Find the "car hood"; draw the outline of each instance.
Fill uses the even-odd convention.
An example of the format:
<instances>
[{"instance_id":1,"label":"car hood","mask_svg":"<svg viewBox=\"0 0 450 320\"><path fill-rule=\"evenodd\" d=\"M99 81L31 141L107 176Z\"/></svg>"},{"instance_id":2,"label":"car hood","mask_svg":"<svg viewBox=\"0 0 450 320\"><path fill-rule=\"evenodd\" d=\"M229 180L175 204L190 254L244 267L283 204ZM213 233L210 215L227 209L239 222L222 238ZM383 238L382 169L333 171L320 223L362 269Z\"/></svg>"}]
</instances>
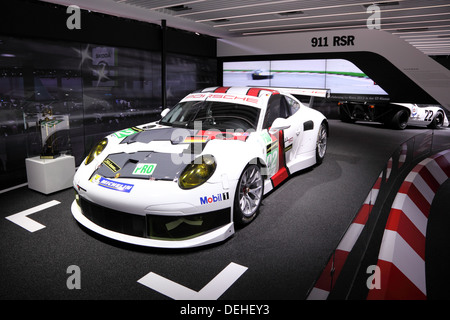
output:
<instances>
[{"instance_id":1,"label":"car hood","mask_svg":"<svg viewBox=\"0 0 450 320\"><path fill-rule=\"evenodd\" d=\"M194 160L194 154L186 154L182 155L167 153L163 153L151 151L140 151L131 154L122 152L119 153L109 154L96 170L95 173L107 178L128 178L143 179L166 180L174 180L186 166L188 164Z\"/></svg>"},{"instance_id":2,"label":"car hood","mask_svg":"<svg viewBox=\"0 0 450 320\"><path fill-rule=\"evenodd\" d=\"M148 130L144 130L137 128L131 128L135 132L122 130L121 133L126 132L132 133L124 137L117 134L113 134L116 138L120 136L121 141L111 149L109 153L104 160L96 169L94 173L107 178L126 178L160 180L172 180L177 179L184 168L193 161L198 155L202 153L206 146L210 141L215 139L226 140L245 140L247 135L223 133L218 131L212 131L196 130L159 126ZM127 147L136 144L137 148L133 148L135 152L124 152L128 149Z\"/></svg>"}]
</instances>

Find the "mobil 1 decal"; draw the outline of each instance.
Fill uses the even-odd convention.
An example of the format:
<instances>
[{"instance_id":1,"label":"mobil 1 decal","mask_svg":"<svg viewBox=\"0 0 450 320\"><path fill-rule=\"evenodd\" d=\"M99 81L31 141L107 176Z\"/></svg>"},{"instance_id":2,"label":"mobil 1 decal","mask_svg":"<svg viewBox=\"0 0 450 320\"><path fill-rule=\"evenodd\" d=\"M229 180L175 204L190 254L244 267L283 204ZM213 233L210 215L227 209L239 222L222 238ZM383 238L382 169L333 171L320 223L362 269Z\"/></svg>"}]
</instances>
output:
<instances>
[{"instance_id":1,"label":"mobil 1 decal","mask_svg":"<svg viewBox=\"0 0 450 320\"><path fill-rule=\"evenodd\" d=\"M214 203L223 201L229 199L229 193L227 192L223 193L220 193L209 196L206 196L200 197L200 205L202 205Z\"/></svg>"}]
</instances>

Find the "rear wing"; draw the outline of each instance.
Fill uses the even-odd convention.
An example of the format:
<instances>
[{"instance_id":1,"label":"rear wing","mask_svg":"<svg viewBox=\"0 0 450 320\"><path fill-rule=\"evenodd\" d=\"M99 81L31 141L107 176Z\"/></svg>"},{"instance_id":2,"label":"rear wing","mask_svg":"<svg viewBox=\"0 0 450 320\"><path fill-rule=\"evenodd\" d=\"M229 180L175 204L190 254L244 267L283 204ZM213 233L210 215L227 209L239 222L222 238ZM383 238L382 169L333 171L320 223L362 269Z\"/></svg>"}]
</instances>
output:
<instances>
[{"instance_id":1,"label":"rear wing","mask_svg":"<svg viewBox=\"0 0 450 320\"><path fill-rule=\"evenodd\" d=\"M287 93L292 95L303 96L309 97L309 101L307 102L302 99L302 103L306 104L307 106L312 108L314 104L314 98L316 97L325 98L329 98L330 96L330 89L322 89L300 88L290 88L270 87L264 87L267 89L277 90L278 92L283 93Z\"/></svg>"},{"instance_id":2,"label":"rear wing","mask_svg":"<svg viewBox=\"0 0 450 320\"><path fill-rule=\"evenodd\" d=\"M329 98L330 96L330 89L321 89L301 88L296 88L266 87L261 87L264 88L269 89L276 90L280 92L286 93L294 95L299 95L315 97Z\"/></svg>"}]
</instances>

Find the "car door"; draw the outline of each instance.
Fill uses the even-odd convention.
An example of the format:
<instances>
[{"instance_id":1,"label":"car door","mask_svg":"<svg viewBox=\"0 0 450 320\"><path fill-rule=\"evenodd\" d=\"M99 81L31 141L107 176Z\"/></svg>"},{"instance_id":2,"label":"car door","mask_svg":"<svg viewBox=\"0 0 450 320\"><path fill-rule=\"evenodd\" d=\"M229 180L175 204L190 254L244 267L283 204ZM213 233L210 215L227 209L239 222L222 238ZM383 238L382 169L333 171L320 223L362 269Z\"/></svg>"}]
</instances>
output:
<instances>
[{"instance_id":1,"label":"car door","mask_svg":"<svg viewBox=\"0 0 450 320\"><path fill-rule=\"evenodd\" d=\"M271 142L268 141L266 148L267 152L267 156L266 161L268 165L271 175L276 173L281 168L286 166L287 162L291 160L291 150L294 144L296 133L298 130L297 124L292 121L291 110L284 95L280 94L275 94L269 100L263 124L263 129L265 129L269 132L272 127L272 125L276 119L281 118L286 119L285 123L287 124L284 129L273 132L270 133Z\"/></svg>"},{"instance_id":2,"label":"car door","mask_svg":"<svg viewBox=\"0 0 450 320\"><path fill-rule=\"evenodd\" d=\"M301 145L301 140L303 136L303 132L304 128L303 122L301 118L301 112L299 112L301 107L299 101L289 96L284 96L286 106L290 115L288 119L291 126L288 130L284 130L284 148L286 163L287 164L294 160L298 152Z\"/></svg>"}]
</instances>

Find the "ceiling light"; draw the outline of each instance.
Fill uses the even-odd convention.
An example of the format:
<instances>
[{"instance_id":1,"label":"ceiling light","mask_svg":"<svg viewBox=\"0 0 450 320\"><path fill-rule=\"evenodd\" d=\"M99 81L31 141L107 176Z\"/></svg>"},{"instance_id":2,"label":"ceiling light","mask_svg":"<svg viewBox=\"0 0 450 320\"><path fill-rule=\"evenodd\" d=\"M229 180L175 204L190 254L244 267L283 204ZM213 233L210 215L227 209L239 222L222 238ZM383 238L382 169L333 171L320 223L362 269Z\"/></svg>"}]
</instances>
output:
<instances>
[{"instance_id":1,"label":"ceiling light","mask_svg":"<svg viewBox=\"0 0 450 320\"><path fill-rule=\"evenodd\" d=\"M224 24L213 26L216 27L224 27L236 25L252 24L259 23L279 22L280 21L306 19L320 18L341 16L354 15L367 15L367 12L348 12L344 13L338 13L321 15L311 16L293 17L277 19L268 19L256 21L250 21ZM444 7L449 7L450 4L444 4L446 5L427 6L408 8L392 9L384 10L383 13L390 12L395 12L409 10L420 10ZM254 16L254 14L244 15L238 17ZM200 22L209 21L212 19L205 20L199 20L195 22ZM223 17L229 19L234 17ZM277 13L276 11L272 13Z\"/></svg>"},{"instance_id":2,"label":"ceiling light","mask_svg":"<svg viewBox=\"0 0 450 320\"><path fill-rule=\"evenodd\" d=\"M299 10L295 10L297 11L291 11L278 13L278 15L283 16L290 16L295 15L304 14L304 12Z\"/></svg>"},{"instance_id":3,"label":"ceiling light","mask_svg":"<svg viewBox=\"0 0 450 320\"><path fill-rule=\"evenodd\" d=\"M441 39L435 36L425 37L421 36L424 38L413 38L399 37L399 38L409 42L414 41L423 41L433 40L437 40ZM449 36L450 38L450 35Z\"/></svg>"},{"instance_id":4,"label":"ceiling light","mask_svg":"<svg viewBox=\"0 0 450 320\"><path fill-rule=\"evenodd\" d=\"M225 19L217 19L215 20L211 20L211 22L218 23L228 22L231 20Z\"/></svg>"},{"instance_id":5,"label":"ceiling light","mask_svg":"<svg viewBox=\"0 0 450 320\"><path fill-rule=\"evenodd\" d=\"M380 2L369 4L364 4L363 6L367 8L368 7L372 5L376 5L380 7L393 6L398 6L399 4L399 2L397 1L389 1L387 2Z\"/></svg>"},{"instance_id":6,"label":"ceiling light","mask_svg":"<svg viewBox=\"0 0 450 320\"><path fill-rule=\"evenodd\" d=\"M367 28L367 26L365 25L353 25L351 26L344 26L332 27L314 28L300 29L278 30L271 31L251 32L243 33L242 35L248 36L249 35L259 35L264 34L279 33L300 32L309 31L326 30L347 29L356 28L360 29L361 28ZM428 30L428 28L438 28L445 27L441 25L439 26L428 26L421 29ZM403 29L392 28L390 29L382 29L383 31L394 30L401 30ZM405 30L411 28L404 28ZM446 25L444 26L448 26L450 25ZM423 22L426 23L427 21ZM418 29L420 28L415 28Z\"/></svg>"},{"instance_id":7,"label":"ceiling light","mask_svg":"<svg viewBox=\"0 0 450 320\"><path fill-rule=\"evenodd\" d=\"M150 8L147 6L148 9L151 10L166 9L171 10L177 12L179 12L187 10L191 10L193 8L187 7L184 5L189 4L206 1L207 0L196 0L194 1L185 1L174 4L170 4L162 6Z\"/></svg>"},{"instance_id":8,"label":"ceiling light","mask_svg":"<svg viewBox=\"0 0 450 320\"><path fill-rule=\"evenodd\" d=\"M435 33L450 32L450 30L428 30L430 31L426 31L412 32L410 33L420 33L417 35L405 35L401 34L400 36L401 38L412 37L417 37L427 35L431 33ZM400 34L398 33L391 33L394 34ZM445 24L444 26L440 26L442 27L445 27ZM446 25L446 26L450 26L448 25ZM430 35L433 36L435 35Z\"/></svg>"},{"instance_id":9,"label":"ceiling light","mask_svg":"<svg viewBox=\"0 0 450 320\"><path fill-rule=\"evenodd\" d=\"M426 27L422 27L424 28L410 28L398 29L397 32L413 32L426 31L429 29Z\"/></svg>"},{"instance_id":10,"label":"ceiling light","mask_svg":"<svg viewBox=\"0 0 450 320\"><path fill-rule=\"evenodd\" d=\"M215 12L227 10L225 11L240 9L242 9L257 6L259 7L267 5L274 5L274 1L269 1L271 2L262 3L258 3L246 5L236 6L232 7L228 7L216 9L207 10L194 12L181 14L176 16L183 16L199 14ZM277 1L276 3L277 5L288 2L294 2L299 0L285 0L283 1Z\"/></svg>"},{"instance_id":11,"label":"ceiling light","mask_svg":"<svg viewBox=\"0 0 450 320\"><path fill-rule=\"evenodd\" d=\"M331 27L317 28L299 29L279 30L271 31L251 32L241 34L246 36L249 35L259 35L264 34L281 33L300 32L309 31L326 30L347 29L356 29L367 28L367 26L366 25L362 26L363 25L355 25L351 26L347 26Z\"/></svg>"},{"instance_id":12,"label":"ceiling light","mask_svg":"<svg viewBox=\"0 0 450 320\"><path fill-rule=\"evenodd\" d=\"M367 18L361 19L342 20L336 21L316 22L295 24L273 25L257 27L249 27L243 28L229 29L229 31L233 31L256 30L276 28L291 27L310 26L320 24L318 25L333 24L339 24L353 22L367 22ZM420 18L425 16L428 17L438 15L444 15L448 13L436 13L438 14L422 15L415 15L392 17L381 17L380 20L408 19L415 18ZM417 22L407 21L409 22L389 23L382 23L383 26L390 25L399 24L422 23L427 23L430 21L415 21ZM435 22L449 21L448 19L446 20L435 20Z\"/></svg>"},{"instance_id":13,"label":"ceiling light","mask_svg":"<svg viewBox=\"0 0 450 320\"><path fill-rule=\"evenodd\" d=\"M426 45L424 46L433 45L450 45L450 40L442 40L438 41L429 41L431 42L423 41L410 41L409 43L417 45Z\"/></svg>"},{"instance_id":14,"label":"ceiling light","mask_svg":"<svg viewBox=\"0 0 450 320\"><path fill-rule=\"evenodd\" d=\"M389 31L393 30L397 32L392 33L395 34L401 34L407 32L415 33L418 32L418 33L423 32L421 33L430 32L434 32L432 31L428 31L429 28L440 28L449 27L450 25L440 25L438 26L428 26L421 28L397 28L399 29L393 28L384 29L382 30ZM441 32L444 30L439 30L437 31L433 31L436 32ZM443 21L449 21L449 19L445 19L447 20L440 20ZM429 22L427 21L423 22L425 23Z\"/></svg>"},{"instance_id":15,"label":"ceiling light","mask_svg":"<svg viewBox=\"0 0 450 320\"><path fill-rule=\"evenodd\" d=\"M352 3L348 4L334 5L318 7L302 8L301 11L305 11L322 10L329 9L346 7L353 6L357 6L367 4L373 4L373 2L365 2L361 3ZM286 11L281 11L267 12L248 14L244 15L239 15L222 17L220 18L225 18L230 19L248 17L253 16L257 16L273 14L280 14L278 13L293 11L291 10L284 10ZM196 20L196 22L206 22L211 20L213 19L204 19L200 20ZM379 3L389 2L387 1L381 1ZM399 9L390 9L393 10L401 10ZM398 0L401 1L407 1L405 0ZM366 11L362 13L366 14ZM329 15L332 16L334 15Z\"/></svg>"}]
</instances>

